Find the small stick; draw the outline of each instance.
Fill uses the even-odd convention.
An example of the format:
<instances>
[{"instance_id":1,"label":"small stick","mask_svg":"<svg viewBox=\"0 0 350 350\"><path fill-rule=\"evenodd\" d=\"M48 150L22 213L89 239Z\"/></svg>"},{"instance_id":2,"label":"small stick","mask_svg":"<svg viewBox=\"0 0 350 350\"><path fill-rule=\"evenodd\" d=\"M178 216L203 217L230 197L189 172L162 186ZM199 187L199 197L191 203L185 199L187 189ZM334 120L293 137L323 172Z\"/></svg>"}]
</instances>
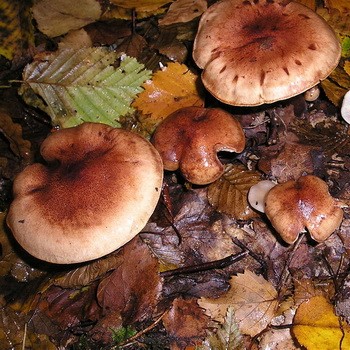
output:
<instances>
[{"instance_id":1,"label":"small stick","mask_svg":"<svg viewBox=\"0 0 350 350\"><path fill-rule=\"evenodd\" d=\"M236 254L232 254L225 258L218 260L204 263L200 264L194 266L182 267L175 269L162 272L159 274L163 277L169 277L182 274L187 274L205 271L213 269L220 269L228 266L236 262L241 260L250 253L248 250L245 250Z\"/></svg>"}]
</instances>

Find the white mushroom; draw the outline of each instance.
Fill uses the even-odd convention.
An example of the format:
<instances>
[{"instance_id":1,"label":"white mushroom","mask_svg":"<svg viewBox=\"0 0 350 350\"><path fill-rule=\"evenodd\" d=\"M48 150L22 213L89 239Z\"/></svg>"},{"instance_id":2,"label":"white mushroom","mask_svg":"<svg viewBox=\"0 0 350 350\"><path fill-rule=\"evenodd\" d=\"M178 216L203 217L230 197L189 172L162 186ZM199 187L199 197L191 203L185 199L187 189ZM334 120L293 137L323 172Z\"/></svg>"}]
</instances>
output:
<instances>
[{"instance_id":1,"label":"white mushroom","mask_svg":"<svg viewBox=\"0 0 350 350\"><path fill-rule=\"evenodd\" d=\"M267 195L267 194L270 190L272 188L277 184L272 181L268 180L262 180L256 184L251 187L248 193L248 201L251 206L251 207L260 212L264 213L265 211L265 199Z\"/></svg>"},{"instance_id":2,"label":"white mushroom","mask_svg":"<svg viewBox=\"0 0 350 350\"><path fill-rule=\"evenodd\" d=\"M341 115L344 120L349 124L350 124L350 89L344 96L341 109Z\"/></svg>"}]
</instances>

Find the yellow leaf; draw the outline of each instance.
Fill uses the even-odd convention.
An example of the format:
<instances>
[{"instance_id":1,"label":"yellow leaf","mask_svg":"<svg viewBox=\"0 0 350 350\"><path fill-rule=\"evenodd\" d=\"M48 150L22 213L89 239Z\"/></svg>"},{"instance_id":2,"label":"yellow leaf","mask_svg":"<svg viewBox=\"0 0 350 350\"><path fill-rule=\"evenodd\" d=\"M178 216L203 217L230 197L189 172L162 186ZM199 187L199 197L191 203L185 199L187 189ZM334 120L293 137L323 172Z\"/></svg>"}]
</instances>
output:
<instances>
[{"instance_id":1,"label":"yellow leaf","mask_svg":"<svg viewBox=\"0 0 350 350\"><path fill-rule=\"evenodd\" d=\"M173 112L183 107L194 106L204 106L201 88L199 88L199 78L196 74L192 73L186 65L177 63L169 63L167 67L155 73L152 80L146 81L143 85L144 90L133 103L132 107L138 109L142 114L139 118L142 125L148 132L152 133L158 124L169 115Z\"/></svg>"},{"instance_id":2,"label":"yellow leaf","mask_svg":"<svg viewBox=\"0 0 350 350\"><path fill-rule=\"evenodd\" d=\"M346 60L348 61L345 61L344 65L344 69L346 73L350 76L350 60Z\"/></svg>"},{"instance_id":3,"label":"yellow leaf","mask_svg":"<svg viewBox=\"0 0 350 350\"><path fill-rule=\"evenodd\" d=\"M340 107L344 96L348 89L341 87L331 80L327 79L321 82L321 84L322 88L329 99L334 105Z\"/></svg>"},{"instance_id":4,"label":"yellow leaf","mask_svg":"<svg viewBox=\"0 0 350 350\"><path fill-rule=\"evenodd\" d=\"M350 326L343 322L336 316L332 305L322 296L316 296L301 304L297 310L294 320L292 330L299 343L304 346L309 350L332 350L339 349L341 350L350 349Z\"/></svg>"},{"instance_id":5,"label":"yellow leaf","mask_svg":"<svg viewBox=\"0 0 350 350\"><path fill-rule=\"evenodd\" d=\"M31 17L29 14L29 8L27 3L19 0L5 0L0 2L0 54L12 61L15 55L21 56L26 49L34 42L33 29L31 22Z\"/></svg>"},{"instance_id":6,"label":"yellow leaf","mask_svg":"<svg viewBox=\"0 0 350 350\"><path fill-rule=\"evenodd\" d=\"M341 13L346 14L350 14L350 4L349 0L324 0L325 6L327 8L333 8L338 9Z\"/></svg>"},{"instance_id":7,"label":"yellow leaf","mask_svg":"<svg viewBox=\"0 0 350 350\"><path fill-rule=\"evenodd\" d=\"M239 274L231 278L230 282L231 288L228 292L221 297L216 299L202 298L198 302L201 307L205 309L207 314L213 319L223 324L224 318L229 307L233 307L235 311L235 318L239 325L240 332L253 336L257 335L266 328L275 314L278 305L277 296L277 292L273 285L262 277L257 275L247 269L243 274Z\"/></svg>"},{"instance_id":8,"label":"yellow leaf","mask_svg":"<svg viewBox=\"0 0 350 350\"><path fill-rule=\"evenodd\" d=\"M316 10L316 0L297 0L296 2L300 3L308 7L314 11Z\"/></svg>"},{"instance_id":9,"label":"yellow leaf","mask_svg":"<svg viewBox=\"0 0 350 350\"><path fill-rule=\"evenodd\" d=\"M156 10L160 7L172 2L172 0L111 0L111 3L120 7L130 9L134 9L138 12L139 11L151 11Z\"/></svg>"},{"instance_id":10,"label":"yellow leaf","mask_svg":"<svg viewBox=\"0 0 350 350\"><path fill-rule=\"evenodd\" d=\"M345 15L341 13L339 9L333 8L329 8L329 9L322 7L318 8L317 8L316 12L325 19L332 28L333 28L336 33L346 35L350 35L350 15Z\"/></svg>"}]
</instances>

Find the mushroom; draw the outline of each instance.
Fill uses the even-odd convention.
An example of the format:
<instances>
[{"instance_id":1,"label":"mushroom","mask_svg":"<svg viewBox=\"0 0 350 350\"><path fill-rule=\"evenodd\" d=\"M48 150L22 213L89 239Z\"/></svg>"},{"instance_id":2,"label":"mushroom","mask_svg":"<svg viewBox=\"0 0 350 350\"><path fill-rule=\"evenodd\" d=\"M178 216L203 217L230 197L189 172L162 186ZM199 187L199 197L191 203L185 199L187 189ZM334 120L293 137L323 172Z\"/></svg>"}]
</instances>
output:
<instances>
[{"instance_id":1,"label":"mushroom","mask_svg":"<svg viewBox=\"0 0 350 350\"><path fill-rule=\"evenodd\" d=\"M286 99L302 93L316 85L322 80L326 78L337 65L341 55L341 47L336 35L332 29L323 18L304 5L292 1L272 0L224 0L215 3L205 11L201 18L197 34L194 43L193 58L198 66L203 69L202 78L205 88L217 99L227 104L239 106L254 106Z\"/></svg>"},{"instance_id":2,"label":"mushroom","mask_svg":"<svg viewBox=\"0 0 350 350\"><path fill-rule=\"evenodd\" d=\"M341 108L341 115L345 122L346 121L349 125L350 123L350 89L344 96Z\"/></svg>"},{"instance_id":3,"label":"mushroom","mask_svg":"<svg viewBox=\"0 0 350 350\"><path fill-rule=\"evenodd\" d=\"M15 238L23 248L36 258L50 262L63 264L83 262L101 257L117 249L129 241L142 229L153 212L160 195L163 176L163 170L161 158L151 143L137 134L98 123L85 123L79 126L53 132L43 142L40 150L46 164L37 163L27 166L16 178L13 185L14 197L7 216L7 223Z\"/></svg>"},{"instance_id":4,"label":"mushroom","mask_svg":"<svg viewBox=\"0 0 350 350\"><path fill-rule=\"evenodd\" d=\"M187 181L199 185L203 185L208 184L216 180L222 175L224 168L217 155L218 151L242 152L245 146L245 136L242 128L239 122L230 114L218 108L188 107L184 107L174 112L164 119L157 128L152 138L152 142L162 157L164 169L172 171L179 169Z\"/></svg>"},{"instance_id":5,"label":"mushroom","mask_svg":"<svg viewBox=\"0 0 350 350\"><path fill-rule=\"evenodd\" d=\"M267 193L265 205L265 213L273 226L285 242L289 244L295 242L301 232L303 232L307 229L312 239L318 242L326 240L341 224L343 217L343 213L342 209L343 203L333 198L329 193L327 184L319 178L313 175L301 176L297 181L292 180L276 185Z\"/></svg>"},{"instance_id":6,"label":"mushroom","mask_svg":"<svg viewBox=\"0 0 350 350\"><path fill-rule=\"evenodd\" d=\"M248 194L248 201L251 206L251 207L260 212L264 213L265 211L265 202L267 194L276 184L275 182L268 180L261 180L250 188Z\"/></svg>"}]
</instances>

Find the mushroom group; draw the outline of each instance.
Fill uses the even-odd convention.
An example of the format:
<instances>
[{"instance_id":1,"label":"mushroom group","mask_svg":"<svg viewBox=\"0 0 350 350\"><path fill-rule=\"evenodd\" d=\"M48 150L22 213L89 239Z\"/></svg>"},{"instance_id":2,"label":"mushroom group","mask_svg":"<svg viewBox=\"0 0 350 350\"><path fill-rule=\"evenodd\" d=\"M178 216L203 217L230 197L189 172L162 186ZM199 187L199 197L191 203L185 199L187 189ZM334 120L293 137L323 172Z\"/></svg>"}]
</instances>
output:
<instances>
[{"instance_id":1,"label":"mushroom group","mask_svg":"<svg viewBox=\"0 0 350 350\"><path fill-rule=\"evenodd\" d=\"M85 123L79 126L52 132L41 145L41 154L47 164L36 163L28 166L16 178L13 185L14 197L7 216L7 223L16 239L23 248L35 257L49 262L63 264L83 262L101 257L117 249L133 238L144 226L153 212L160 196L163 177L163 168L160 156L150 142L135 133L96 123Z\"/></svg>"},{"instance_id":2,"label":"mushroom group","mask_svg":"<svg viewBox=\"0 0 350 350\"><path fill-rule=\"evenodd\" d=\"M297 2L282 0L224 0L215 3L205 11L201 18L198 31L194 43L193 57L199 68L203 68L202 79L205 87L215 98L229 105L244 106L254 106L286 99L302 93L316 85L322 80L326 78L337 65L341 55L341 48L338 38L332 29L323 18L307 7Z\"/></svg>"}]
</instances>

